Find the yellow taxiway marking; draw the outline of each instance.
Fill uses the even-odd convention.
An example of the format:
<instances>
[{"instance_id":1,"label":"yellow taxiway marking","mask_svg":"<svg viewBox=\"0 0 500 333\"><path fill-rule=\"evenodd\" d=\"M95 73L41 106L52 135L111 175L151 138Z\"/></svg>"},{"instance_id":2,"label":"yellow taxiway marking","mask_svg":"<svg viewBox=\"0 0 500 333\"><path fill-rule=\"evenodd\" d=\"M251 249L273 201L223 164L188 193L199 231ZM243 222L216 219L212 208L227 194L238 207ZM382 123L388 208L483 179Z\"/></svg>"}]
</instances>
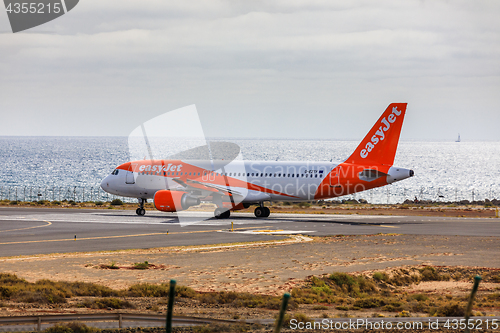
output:
<instances>
[{"instance_id":1,"label":"yellow taxiway marking","mask_svg":"<svg viewBox=\"0 0 500 333\"><path fill-rule=\"evenodd\" d=\"M80 238L74 239L75 238L66 239L41 240L26 241L12 242L8 242L0 243L0 245L22 244L35 243L55 242L76 241L88 240L105 239L119 238L136 237L153 236L160 235L179 234L202 233L217 232L224 231L227 229L219 229L215 230L192 231L180 232L175 232L153 233L142 234L124 235L105 236L93 237ZM233 230L244 230L258 227L251 227L249 228L236 228ZM43 222L48 222L47 220Z\"/></svg>"},{"instance_id":2,"label":"yellow taxiway marking","mask_svg":"<svg viewBox=\"0 0 500 333\"><path fill-rule=\"evenodd\" d=\"M44 220L45 221L39 221L42 222L48 223L47 224L36 226L29 227L16 229L4 230L0 230L0 234L2 232L19 231L22 230L26 230L36 228L44 227L52 225L52 223ZM36 222L38 222L37 220Z\"/></svg>"},{"instance_id":3,"label":"yellow taxiway marking","mask_svg":"<svg viewBox=\"0 0 500 333\"><path fill-rule=\"evenodd\" d=\"M255 230L252 232L281 232L285 230L280 229L282 230Z\"/></svg>"},{"instance_id":4,"label":"yellow taxiway marking","mask_svg":"<svg viewBox=\"0 0 500 333\"><path fill-rule=\"evenodd\" d=\"M383 225L367 224L361 224L359 225L369 226L378 227L393 228L399 228L401 227L388 225Z\"/></svg>"}]
</instances>

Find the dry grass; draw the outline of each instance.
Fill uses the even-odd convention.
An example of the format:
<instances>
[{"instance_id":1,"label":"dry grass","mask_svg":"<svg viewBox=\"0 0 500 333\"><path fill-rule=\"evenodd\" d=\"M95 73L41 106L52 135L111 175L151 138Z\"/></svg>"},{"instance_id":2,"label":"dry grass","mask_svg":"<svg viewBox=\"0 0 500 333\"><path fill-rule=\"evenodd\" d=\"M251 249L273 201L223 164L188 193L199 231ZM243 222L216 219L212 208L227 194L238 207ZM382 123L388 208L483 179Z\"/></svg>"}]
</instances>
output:
<instances>
[{"instance_id":1,"label":"dry grass","mask_svg":"<svg viewBox=\"0 0 500 333\"><path fill-rule=\"evenodd\" d=\"M464 278L470 281L477 272L468 271L465 275L463 269L424 267L409 269L397 269L390 272L375 272L370 276L341 273L334 273L328 276L319 277L311 277L306 286L292 290L292 298L299 304L308 304L325 303L335 305L336 310L345 311L355 311L365 309L370 309L398 313L426 313L432 316L462 316L469 296L449 296L443 297L437 294L412 294L408 295L404 287L429 281L463 281ZM491 309L500 307L500 292L476 297L476 305L484 311L486 307ZM486 282L495 282L499 280L497 271L490 271L484 274Z\"/></svg>"},{"instance_id":2,"label":"dry grass","mask_svg":"<svg viewBox=\"0 0 500 333\"><path fill-rule=\"evenodd\" d=\"M131 303L129 301L116 298L101 298L99 299L86 300L83 302L78 304L79 307L84 307L94 309L126 309L124 308L132 309L136 307Z\"/></svg>"},{"instance_id":3,"label":"dry grass","mask_svg":"<svg viewBox=\"0 0 500 333\"><path fill-rule=\"evenodd\" d=\"M333 273L327 276L309 278L301 288L292 288L288 310L296 310L303 304L314 304L310 308L315 311L324 310L356 311L369 309L376 312L392 312L400 316L408 314L428 314L432 316L460 316L464 311L468 295L429 293L414 293L407 287L430 281L471 281L474 275L481 274L487 283L498 283L500 271L476 268L419 267L362 274ZM128 302L116 297L141 297L162 298L162 303L169 296L170 284L160 284L139 283L123 290L116 290L96 284L79 282L58 282L43 280L32 283L11 274L0 274L0 301L48 304L66 303L69 298L77 296L98 298L81 301L80 306L92 308L133 308L133 298ZM232 308L244 308L279 309L282 301L281 297L237 292L210 292L202 293L185 286L176 286L176 297L189 299L190 304ZM476 297L475 308L483 313L497 311L500 306L500 292L496 291L482 292Z\"/></svg>"}]
</instances>

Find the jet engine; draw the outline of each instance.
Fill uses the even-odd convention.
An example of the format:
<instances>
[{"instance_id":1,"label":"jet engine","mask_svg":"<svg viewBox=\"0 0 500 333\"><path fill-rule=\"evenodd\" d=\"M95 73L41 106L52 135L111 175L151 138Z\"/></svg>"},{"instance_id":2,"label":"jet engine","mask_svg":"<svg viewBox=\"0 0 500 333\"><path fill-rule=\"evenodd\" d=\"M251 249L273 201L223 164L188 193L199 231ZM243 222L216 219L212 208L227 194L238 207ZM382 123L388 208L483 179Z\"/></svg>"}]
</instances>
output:
<instances>
[{"instance_id":1,"label":"jet engine","mask_svg":"<svg viewBox=\"0 0 500 333\"><path fill-rule=\"evenodd\" d=\"M155 193L153 201L156 209L161 211L168 212L172 212L181 211L187 209L192 206L199 205L200 203L200 199L189 196L189 194L185 192L180 191L160 190Z\"/></svg>"}]
</instances>

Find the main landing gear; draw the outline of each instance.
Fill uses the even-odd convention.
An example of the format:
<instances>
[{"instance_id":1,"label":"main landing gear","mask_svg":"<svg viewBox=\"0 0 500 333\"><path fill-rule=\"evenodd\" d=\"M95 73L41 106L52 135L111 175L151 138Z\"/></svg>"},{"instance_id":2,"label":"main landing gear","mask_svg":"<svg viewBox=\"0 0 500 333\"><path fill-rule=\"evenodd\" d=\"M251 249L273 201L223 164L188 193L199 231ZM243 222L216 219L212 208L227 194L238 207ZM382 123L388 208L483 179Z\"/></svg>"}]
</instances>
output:
<instances>
[{"instance_id":1,"label":"main landing gear","mask_svg":"<svg viewBox=\"0 0 500 333\"><path fill-rule=\"evenodd\" d=\"M262 201L259 206L254 210L254 213L257 218L262 218L269 217L270 215L270 210L269 208L264 206Z\"/></svg>"},{"instance_id":2,"label":"main landing gear","mask_svg":"<svg viewBox=\"0 0 500 333\"><path fill-rule=\"evenodd\" d=\"M223 208L216 208L214 214L215 218L220 219L226 219L230 217L230 211Z\"/></svg>"},{"instance_id":3,"label":"main landing gear","mask_svg":"<svg viewBox=\"0 0 500 333\"><path fill-rule=\"evenodd\" d=\"M138 199L140 207L136 209L136 214L140 216L144 216L145 214L144 204L147 202L147 199L140 198Z\"/></svg>"}]
</instances>

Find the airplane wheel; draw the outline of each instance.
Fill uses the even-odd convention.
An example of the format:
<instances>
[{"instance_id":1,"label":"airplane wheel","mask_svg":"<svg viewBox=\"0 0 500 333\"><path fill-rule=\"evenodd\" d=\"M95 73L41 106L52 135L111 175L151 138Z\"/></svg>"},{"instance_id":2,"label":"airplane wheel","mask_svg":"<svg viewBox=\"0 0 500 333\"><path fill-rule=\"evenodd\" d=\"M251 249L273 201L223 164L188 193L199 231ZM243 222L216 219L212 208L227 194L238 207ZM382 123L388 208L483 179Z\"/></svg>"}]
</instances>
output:
<instances>
[{"instance_id":1,"label":"airplane wheel","mask_svg":"<svg viewBox=\"0 0 500 333\"><path fill-rule=\"evenodd\" d=\"M226 219L230 217L230 211L222 208L217 208L214 213L215 218L220 219Z\"/></svg>"},{"instance_id":2,"label":"airplane wheel","mask_svg":"<svg viewBox=\"0 0 500 333\"><path fill-rule=\"evenodd\" d=\"M139 208L136 210L137 215L142 216L146 215L145 214L145 209Z\"/></svg>"},{"instance_id":3,"label":"airplane wheel","mask_svg":"<svg viewBox=\"0 0 500 333\"><path fill-rule=\"evenodd\" d=\"M263 217L269 217L270 215L270 209L268 207L264 207L265 213Z\"/></svg>"},{"instance_id":4,"label":"airplane wheel","mask_svg":"<svg viewBox=\"0 0 500 333\"><path fill-rule=\"evenodd\" d=\"M136 210L136 214L139 215L140 215L140 208L137 208Z\"/></svg>"},{"instance_id":5,"label":"airplane wheel","mask_svg":"<svg viewBox=\"0 0 500 333\"><path fill-rule=\"evenodd\" d=\"M265 206L264 208L260 207L257 207L254 211L255 216L258 218L266 217L265 216Z\"/></svg>"}]
</instances>

